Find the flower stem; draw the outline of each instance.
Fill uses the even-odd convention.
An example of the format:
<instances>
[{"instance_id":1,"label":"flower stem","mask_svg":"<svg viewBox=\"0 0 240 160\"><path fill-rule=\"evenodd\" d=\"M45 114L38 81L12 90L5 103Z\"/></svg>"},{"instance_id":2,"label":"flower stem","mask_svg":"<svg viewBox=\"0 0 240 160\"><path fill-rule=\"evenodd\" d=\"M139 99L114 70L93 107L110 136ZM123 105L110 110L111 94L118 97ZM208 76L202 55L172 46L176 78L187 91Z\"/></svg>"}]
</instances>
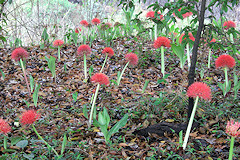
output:
<instances>
[{"instance_id":1,"label":"flower stem","mask_svg":"<svg viewBox=\"0 0 240 160\"><path fill-rule=\"evenodd\" d=\"M58 62L62 61L60 59L60 46L58 46Z\"/></svg>"},{"instance_id":2,"label":"flower stem","mask_svg":"<svg viewBox=\"0 0 240 160\"><path fill-rule=\"evenodd\" d=\"M230 148L229 153L229 160L232 160L233 154L233 150L235 137L231 136Z\"/></svg>"},{"instance_id":3,"label":"flower stem","mask_svg":"<svg viewBox=\"0 0 240 160\"><path fill-rule=\"evenodd\" d=\"M30 96L31 92L27 78L25 69L23 63L22 59L20 59L20 65L22 69L26 83L29 94Z\"/></svg>"},{"instance_id":4,"label":"flower stem","mask_svg":"<svg viewBox=\"0 0 240 160\"><path fill-rule=\"evenodd\" d=\"M42 140L47 146L49 148L59 157L59 155L56 150L52 147L43 139L41 135L40 136L33 124L32 125L33 129L36 134L40 140Z\"/></svg>"},{"instance_id":5,"label":"flower stem","mask_svg":"<svg viewBox=\"0 0 240 160\"><path fill-rule=\"evenodd\" d=\"M208 62L208 68L210 68L210 64L211 56L211 49L209 49Z\"/></svg>"},{"instance_id":6,"label":"flower stem","mask_svg":"<svg viewBox=\"0 0 240 160\"><path fill-rule=\"evenodd\" d=\"M89 120L88 128L92 127L91 126L93 112L96 100L99 88L100 88L100 84L98 83L94 96L93 103L92 103L90 115Z\"/></svg>"},{"instance_id":7,"label":"flower stem","mask_svg":"<svg viewBox=\"0 0 240 160\"><path fill-rule=\"evenodd\" d=\"M228 87L228 78L227 71L227 67L224 67L225 76L226 88L225 87L226 91Z\"/></svg>"},{"instance_id":8,"label":"flower stem","mask_svg":"<svg viewBox=\"0 0 240 160\"><path fill-rule=\"evenodd\" d=\"M7 149L7 136L4 135L4 149Z\"/></svg>"},{"instance_id":9,"label":"flower stem","mask_svg":"<svg viewBox=\"0 0 240 160\"><path fill-rule=\"evenodd\" d=\"M102 72L104 67L108 56L108 55L107 53L102 67L100 71L101 74Z\"/></svg>"},{"instance_id":10,"label":"flower stem","mask_svg":"<svg viewBox=\"0 0 240 160\"><path fill-rule=\"evenodd\" d=\"M190 60L190 50L189 43L187 43L186 47L187 51L187 55L188 63L188 71L190 68L191 63Z\"/></svg>"},{"instance_id":11,"label":"flower stem","mask_svg":"<svg viewBox=\"0 0 240 160\"><path fill-rule=\"evenodd\" d=\"M183 150L187 149L186 148L186 147L188 140L191 129L193 122L197 106L197 105L199 98L197 95L195 102L192 112L188 125L186 133L184 140L183 146Z\"/></svg>"},{"instance_id":12,"label":"flower stem","mask_svg":"<svg viewBox=\"0 0 240 160\"><path fill-rule=\"evenodd\" d=\"M127 63L123 69L120 75L117 80L117 85L119 85L124 72L127 67L129 63L128 61Z\"/></svg>"},{"instance_id":13,"label":"flower stem","mask_svg":"<svg viewBox=\"0 0 240 160\"><path fill-rule=\"evenodd\" d=\"M85 79L87 79L87 71L86 58L86 54L84 54L84 71Z\"/></svg>"},{"instance_id":14,"label":"flower stem","mask_svg":"<svg viewBox=\"0 0 240 160\"><path fill-rule=\"evenodd\" d=\"M161 46L161 71L163 75L164 78L165 75L165 70L164 57L164 46Z\"/></svg>"}]
</instances>

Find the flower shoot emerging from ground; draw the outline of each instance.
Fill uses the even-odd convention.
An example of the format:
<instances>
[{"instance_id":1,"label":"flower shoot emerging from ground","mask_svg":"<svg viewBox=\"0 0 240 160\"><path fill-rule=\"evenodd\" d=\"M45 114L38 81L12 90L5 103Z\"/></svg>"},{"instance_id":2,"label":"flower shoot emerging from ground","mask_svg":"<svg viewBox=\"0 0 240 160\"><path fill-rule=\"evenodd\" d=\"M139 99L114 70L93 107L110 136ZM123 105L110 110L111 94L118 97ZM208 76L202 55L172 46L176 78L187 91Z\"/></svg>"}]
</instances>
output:
<instances>
[{"instance_id":1,"label":"flower shoot emerging from ground","mask_svg":"<svg viewBox=\"0 0 240 160\"><path fill-rule=\"evenodd\" d=\"M77 50L77 54L80 56L83 56L85 53L86 56L90 54L91 54L91 48L87 45L83 45L79 46Z\"/></svg>"},{"instance_id":2,"label":"flower shoot emerging from ground","mask_svg":"<svg viewBox=\"0 0 240 160\"><path fill-rule=\"evenodd\" d=\"M134 65L134 66L138 64L138 59L137 55L133 53L128 53L130 54L126 54L125 58L128 63L129 61L129 64Z\"/></svg>"},{"instance_id":3,"label":"flower shoot emerging from ground","mask_svg":"<svg viewBox=\"0 0 240 160\"><path fill-rule=\"evenodd\" d=\"M79 23L82 25L86 27L88 27L89 24L88 23L86 20L83 20Z\"/></svg>"},{"instance_id":4,"label":"flower shoot emerging from ground","mask_svg":"<svg viewBox=\"0 0 240 160\"><path fill-rule=\"evenodd\" d=\"M103 49L102 53L106 55L107 53L109 57L112 57L114 54L114 52L112 48L111 47L107 47Z\"/></svg>"},{"instance_id":5,"label":"flower shoot emerging from ground","mask_svg":"<svg viewBox=\"0 0 240 160\"><path fill-rule=\"evenodd\" d=\"M190 40L195 41L195 39L192 33L189 32L188 35ZM179 43L182 43L183 40L182 39L185 34L184 32L180 37L179 39ZM185 37L184 40L186 39Z\"/></svg>"},{"instance_id":6,"label":"flower shoot emerging from ground","mask_svg":"<svg viewBox=\"0 0 240 160\"><path fill-rule=\"evenodd\" d=\"M75 33L80 33L82 29L79 27L78 26L75 30Z\"/></svg>"},{"instance_id":7,"label":"flower shoot emerging from ground","mask_svg":"<svg viewBox=\"0 0 240 160\"><path fill-rule=\"evenodd\" d=\"M40 114L39 114L34 110L27 110L29 111L25 111L22 115L20 119L20 122L24 125L28 124L32 124L37 120L40 118Z\"/></svg>"},{"instance_id":8,"label":"flower shoot emerging from ground","mask_svg":"<svg viewBox=\"0 0 240 160\"><path fill-rule=\"evenodd\" d=\"M11 57L11 58L17 62L21 59L24 60L28 57L28 54L26 50L20 47L18 48L17 48L12 52Z\"/></svg>"},{"instance_id":9,"label":"flower shoot emerging from ground","mask_svg":"<svg viewBox=\"0 0 240 160\"><path fill-rule=\"evenodd\" d=\"M108 76L104 75L106 74L100 73L96 73L95 75L91 77L91 82L98 83L101 85L103 84L108 85L110 82Z\"/></svg>"},{"instance_id":10,"label":"flower shoot emerging from ground","mask_svg":"<svg viewBox=\"0 0 240 160\"><path fill-rule=\"evenodd\" d=\"M97 25L101 23L99 19L97 18L93 18L95 19L91 19L93 20L91 21L93 25Z\"/></svg>"},{"instance_id":11,"label":"flower shoot emerging from ground","mask_svg":"<svg viewBox=\"0 0 240 160\"><path fill-rule=\"evenodd\" d=\"M187 92L187 96L189 97L196 98L197 96L206 100L210 100L211 98L211 91L210 87L206 86L208 85L202 82L195 82L189 86Z\"/></svg>"},{"instance_id":12,"label":"flower shoot emerging from ground","mask_svg":"<svg viewBox=\"0 0 240 160\"><path fill-rule=\"evenodd\" d=\"M170 42L170 40L168 38L164 37L159 37L155 40L154 44L154 48L156 48L156 49L161 47L162 46L169 48L171 47Z\"/></svg>"},{"instance_id":13,"label":"flower shoot emerging from ground","mask_svg":"<svg viewBox=\"0 0 240 160\"><path fill-rule=\"evenodd\" d=\"M7 135L10 131L11 133L11 128L7 122L0 118L0 134L4 134Z\"/></svg>"},{"instance_id":14,"label":"flower shoot emerging from ground","mask_svg":"<svg viewBox=\"0 0 240 160\"><path fill-rule=\"evenodd\" d=\"M230 28L235 28L236 27L236 23L232 21L226 21L226 23L225 21L223 25L224 29L228 30Z\"/></svg>"},{"instance_id":15,"label":"flower shoot emerging from ground","mask_svg":"<svg viewBox=\"0 0 240 160\"><path fill-rule=\"evenodd\" d=\"M234 122L234 121L232 118L231 120L227 122L226 131L227 134L234 137L240 137L240 122Z\"/></svg>"},{"instance_id":16,"label":"flower shoot emerging from ground","mask_svg":"<svg viewBox=\"0 0 240 160\"><path fill-rule=\"evenodd\" d=\"M63 40L58 40L60 39L56 40L53 42L53 46L56 47L61 46L65 43L64 42Z\"/></svg>"},{"instance_id":17,"label":"flower shoot emerging from ground","mask_svg":"<svg viewBox=\"0 0 240 160\"><path fill-rule=\"evenodd\" d=\"M217 68L223 67L224 69L224 67L233 68L235 65L235 59L231 56L226 54L224 55L219 56L215 62L216 69Z\"/></svg>"}]
</instances>

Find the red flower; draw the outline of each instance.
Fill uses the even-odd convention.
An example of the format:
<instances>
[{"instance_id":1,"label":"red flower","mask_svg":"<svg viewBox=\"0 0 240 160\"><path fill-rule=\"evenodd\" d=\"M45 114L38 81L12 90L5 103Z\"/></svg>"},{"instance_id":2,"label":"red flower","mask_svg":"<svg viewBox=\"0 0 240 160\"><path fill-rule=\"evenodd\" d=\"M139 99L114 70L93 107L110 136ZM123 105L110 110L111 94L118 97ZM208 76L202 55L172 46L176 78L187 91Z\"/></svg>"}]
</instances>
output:
<instances>
[{"instance_id":1,"label":"red flower","mask_svg":"<svg viewBox=\"0 0 240 160\"><path fill-rule=\"evenodd\" d=\"M40 115L41 114L39 114L34 110L27 110L29 111L25 111L22 115L20 119L20 122L24 125L29 124L33 124L38 118L39 120Z\"/></svg>"},{"instance_id":2,"label":"red flower","mask_svg":"<svg viewBox=\"0 0 240 160\"><path fill-rule=\"evenodd\" d=\"M188 34L190 40L195 41L195 39L192 33L190 31ZM182 39L185 34L184 32L180 37L179 39L179 43L182 43ZM185 37L184 40L186 39Z\"/></svg>"},{"instance_id":3,"label":"red flower","mask_svg":"<svg viewBox=\"0 0 240 160\"><path fill-rule=\"evenodd\" d=\"M169 48L171 47L170 42L171 41L167 38L165 37L159 37L155 40L154 44L154 48L160 48L162 46Z\"/></svg>"},{"instance_id":4,"label":"red flower","mask_svg":"<svg viewBox=\"0 0 240 160\"><path fill-rule=\"evenodd\" d=\"M53 43L54 48L55 47L61 46L65 43L64 42L63 40L55 40Z\"/></svg>"},{"instance_id":5,"label":"red flower","mask_svg":"<svg viewBox=\"0 0 240 160\"><path fill-rule=\"evenodd\" d=\"M91 54L91 48L87 45L82 45L78 47L77 52L78 55L83 56L85 53L86 57L88 54Z\"/></svg>"},{"instance_id":6,"label":"red flower","mask_svg":"<svg viewBox=\"0 0 240 160\"><path fill-rule=\"evenodd\" d=\"M108 22L106 23L104 24L109 28L112 26L110 22Z\"/></svg>"},{"instance_id":7,"label":"red flower","mask_svg":"<svg viewBox=\"0 0 240 160\"><path fill-rule=\"evenodd\" d=\"M8 134L11 130L11 128L7 122L0 118L0 133L7 135L7 132Z\"/></svg>"},{"instance_id":8,"label":"red flower","mask_svg":"<svg viewBox=\"0 0 240 160\"><path fill-rule=\"evenodd\" d=\"M146 16L147 18L151 18L151 19L155 18L155 11L149 11ZM160 19L158 17L157 20L161 20L163 19L163 14L162 16L160 12L157 12L158 14L159 17L160 15Z\"/></svg>"},{"instance_id":9,"label":"red flower","mask_svg":"<svg viewBox=\"0 0 240 160\"><path fill-rule=\"evenodd\" d=\"M114 52L112 48L111 47L107 47L103 49L102 53L104 54L108 54L109 57L112 57L114 54Z\"/></svg>"},{"instance_id":10,"label":"red flower","mask_svg":"<svg viewBox=\"0 0 240 160\"><path fill-rule=\"evenodd\" d=\"M86 27L88 26L88 22L85 20L83 20L79 23L82 25Z\"/></svg>"},{"instance_id":11,"label":"red flower","mask_svg":"<svg viewBox=\"0 0 240 160\"><path fill-rule=\"evenodd\" d=\"M232 56L225 54L220 56L219 56L215 62L215 66L216 68L223 67L233 68L235 65L235 60Z\"/></svg>"},{"instance_id":12,"label":"red flower","mask_svg":"<svg viewBox=\"0 0 240 160\"><path fill-rule=\"evenodd\" d=\"M186 18L194 14L191 12L187 12L184 14L182 14L183 18ZM178 12L182 11L181 10L181 8L177 10L179 11ZM176 16L174 12L173 14L175 16Z\"/></svg>"},{"instance_id":13,"label":"red flower","mask_svg":"<svg viewBox=\"0 0 240 160\"><path fill-rule=\"evenodd\" d=\"M129 64L133 65L137 65L138 61L138 59L137 55L133 53L128 53L130 54L126 54L125 58L128 63L129 61Z\"/></svg>"},{"instance_id":14,"label":"red flower","mask_svg":"<svg viewBox=\"0 0 240 160\"><path fill-rule=\"evenodd\" d=\"M75 33L79 33L82 29L79 27L75 29Z\"/></svg>"},{"instance_id":15,"label":"red flower","mask_svg":"<svg viewBox=\"0 0 240 160\"><path fill-rule=\"evenodd\" d=\"M95 75L91 77L91 82L98 83L101 85L103 84L108 85L110 83L109 80L108 76L104 75L106 74L100 73L96 73Z\"/></svg>"},{"instance_id":16,"label":"red flower","mask_svg":"<svg viewBox=\"0 0 240 160\"><path fill-rule=\"evenodd\" d=\"M196 98L197 96L206 100L211 99L211 89L207 86L208 85L202 82L195 82L189 86L187 92L187 96L189 97Z\"/></svg>"},{"instance_id":17,"label":"red flower","mask_svg":"<svg viewBox=\"0 0 240 160\"><path fill-rule=\"evenodd\" d=\"M226 21L226 23L225 21L223 25L224 29L228 30L230 28L235 28L236 26L235 22L231 21Z\"/></svg>"},{"instance_id":18,"label":"red flower","mask_svg":"<svg viewBox=\"0 0 240 160\"><path fill-rule=\"evenodd\" d=\"M231 136L236 137L240 137L240 122L233 122L235 121L231 119L231 120L227 122L226 131L226 133L230 135Z\"/></svg>"},{"instance_id":19,"label":"red flower","mask_svg":"<svg viewBox=\"0 0 240 160\"><path fill-rule=\"evenodd\" d=\"M209 42L212 43L216 42L216 39L214 38Z\"/></svg>"},{"instance_id":20,"label":"red flower","mask_svg":"<svg viewBox=\"0 0 240 160\"><path fill-rule=\"evenodd\" d=\"M11 57L11 58L17 62L21 59L24 60L28 57L28 54L26 50L20 47L18 48L17 48L12 52Z\"/></svg>"},{"instance_id":21,"label":"red flower","mask_svg":"<svg viewBox=\"0 0 240 160\"><path fill-rule=\"evenodd\" d=\"M101 23L99 19L97 18L93 18L95 19L91 19L93 20L91 21L93 25L97 25Z\"/></svg>"}]
</instances>

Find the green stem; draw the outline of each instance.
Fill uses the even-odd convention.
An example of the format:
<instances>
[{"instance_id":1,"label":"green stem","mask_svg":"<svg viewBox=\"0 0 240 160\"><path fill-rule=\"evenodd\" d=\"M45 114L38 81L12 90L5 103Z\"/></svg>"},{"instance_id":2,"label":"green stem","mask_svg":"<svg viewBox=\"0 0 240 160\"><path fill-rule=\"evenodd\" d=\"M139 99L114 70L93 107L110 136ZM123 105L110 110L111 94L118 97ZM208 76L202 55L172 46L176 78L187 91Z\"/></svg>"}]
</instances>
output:
<instances>
[{"instance_id":1,"label":"green stem","mask_svg":"<svg viewBox=\"0 0 240 160\"><path fill-rule=\"evenodd\" d=\"M104 67L108 56L108 55L107 53L102 67L100 71L101 74L102 72Z\"/></svg>"},{"instance_id":2,"label":"green stem","mask_svg":"<svg viewBox=\"0 0 240 160\"><path fill-rule=\"evenodd\" d=\"M91 127L92 119L93 112L96 100L97 96L100 86L100 84L98 84L94 95L93 103L92 103L90 115L89 120L88 128L90 128Z\"/></svg>"},{"instance_id":3,"label":"green stem","mask_svg":"<svg viewBox=\"0 0 240 160\"><path fill-rule=\"evenodd\" d=\"M233 154L233 150L235 137L231 136L230 148L229 153L229 160L232 160Z\"/></svg>"},{"instance_id":4,"label":"green stem","mask_svg":"<svg viewBox=\"0 0 240 160\"><path fill-rule=\"evenodd\" d=\"M163 75L164 78L165 75L165 70L164 57L164 46L161 46L161 71Z\"/></svg>"},{"instance_id":5,"label":"green stem","mask_svg":"<svg viewBox=\"0 0 240 160\"><path fill-rule=\"evenodd\" d=\"M224 67L225 77L226 87L225 85L226 89L225 87L226 91L228 87L228 78L227 71L227 67Z\"/></svg>"},{"instance_id":6,"label":"green stem","mask_svg":"<svg viewBox=\"0 0 240 160\"><path fill-rule=\"evenodd\" d=\"M117 80L117 85L119 85L124 72L127 67L129 63L128 61L127 63L123 69L120 75Z\"/></svg>"},{"instance_id":7,"label":"green stem","mask_svg":"<svg viewBox=\"0 0 240 160\"><path fill-rule=\"evenodd\" d=\"M62 61L60 59L60 46L58 46L58 62Z\"/></svg>"},{"instance_id":8,"label":"green stem","mask_svg":"<svg viewBox=\"0 0 240 160\"><path fill-rule=\"evenodd\" d=\"M31 92L27 78L25 68L23 64L23 62L21 58L20 61L20 65L22 69L26 83L29 94L30 96Z\"/></svg>"},{"instance_id":9,"label":"green stem","mask_svg":"<svg viewBox=\"0 0 240 160\"><path fill-rule=\"evenodd\" d=\"M187 43L186 47L187 51L187 55L188 65L188 69L190 69L191 62L190 61L190 50L189 43Z\"/></svg>"},{"instance_id":10,"label":"green stem","mask_svg":"<svg viewBox=\"0 0 240 160\"><path fill-rule=\"evenodd\" d=\"M59 155L56 150L47 143L42 137L42 135L41 137L32 123L32 125L33 129L36 134L40 140L42 140L45 144L45 146L46 144L48 148L50 148L59 158Z\"/></svg>"},{"instance_id":11,"label":"green stem","mask_svg":"<svg viewBox=\"0 0 240 160\"><path fill-rule=\"evenodd\" d=\"M7 149L7 136L4 135L4 149Z\"/></svg>"},{"instance_id":12,"label":"green stem","mask_svg":"<svg viewBox=\"0 0 240 160\"><path fill-rule=\"evenodd\" d=\"M183 146L183 150L187 149L186 148L186 147L188 140L191 129L193 122L197 106L197 105L199 98L197 95L195 102L192 112L188 125L186 133L184 140Z\"/></svg>"},{"instance_id":13,"label":"green stem","mask_svg":"<svg viewBox=\"0 0 240 160\"><path fill-rule=\"evenodd\" d=\"M155 31L155 41L157 38L157 24L155 24L155 29L154 27Z\"/></svg>"},{"instance_id":14,"label":"green stem","mask_svg":"<svg viewBox=\"0 0 240 160\"><path fill-rule=\"evenodd\" d=\"M211 56L211 49L209 49L208 62L208 68L210 68L210 64Z\"/></svg>"},{"instance_id":15,"label":"green stem","mask_svg":"<svg viewBox=\"0 0 240 160\"><path fill-rule=\"evenodd\" d=\"M85 79L87 79L87 71L86 58L86 54L84 54L84 71Z\"/></svg>"}]
</instances>

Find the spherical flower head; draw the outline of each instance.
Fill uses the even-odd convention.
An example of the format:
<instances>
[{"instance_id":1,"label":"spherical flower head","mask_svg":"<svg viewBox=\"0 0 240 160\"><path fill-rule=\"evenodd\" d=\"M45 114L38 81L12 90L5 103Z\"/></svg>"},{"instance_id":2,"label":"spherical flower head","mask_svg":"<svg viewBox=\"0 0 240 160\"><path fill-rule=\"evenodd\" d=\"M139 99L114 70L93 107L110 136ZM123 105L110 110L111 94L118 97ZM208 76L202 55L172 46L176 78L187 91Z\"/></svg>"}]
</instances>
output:
<instances>
[{"instance_id":1,"label":"spherical flower head","mask_svg":"<svg viewBox=\"0 0 240 160\"><path fill-rule=\"evenodd\" d=\"M236 27L236 23L232 21L226 21L226 23L225 21L223 25L224 29L228 30L230 28L235 28Z\"/></svg>"},{"instance_id":2,"label":"spherical flower head","mask_svg":"<svg viewBox=\"0 0 240 160\"><path fill-rule=\"evenodd\" d=\"M78 55L83 56L85 53L86 56L90 54L91 54L91 48L87 45L82 45L78 47L77 52Z\"/></svg>"},{"instance_id":3,"label":"spherical flower head","mask_svg":"<svg viewBox=\"0 0 240 160\"><path fill-rule=\"evenodd\" d=\"M83 20L79 23L82 25L86 27L88 27L89 24L88 23L86 20Z\"/></svg>"},{"instance_id":4,"label":"spherical flower head","mask_svg":"<svg viewBox=\"0 0 240 160\"><path fill-rule=\"evenodd\" d=\"M127 53L129 54L126 54L125 58L128 63L129 61L129 64L134 66L137 65L138 61L138 58L136 54L132 53Z\"/></svg>"},{"instance_id":5,"label":"spherical flower head","mask_svg":"<svg viewBox=\"0 0 240 160\"><path fill-rule=\"evenodd\" d=\"M8 132L9 133L11 130L11 128L7 122L0 118L0 134L5 134L6 136Z\"/></svg>"},{"instance_id":6,"label":"spherical flower head","mask_svg":"<svg viewBox=\"0 0 240 160\"><path fill-rule=\"evenodd\" d=\"M195 39L192 33L190 31L188 34L190 40L195 41ZM184 32L180 37L179 39L179 43L182 43L183 40L182 39L185 34ZM184 40L186 39L185 37Z\"/></svg>"},{"instance_id":7,"label":"spherical flower head","mask_svg":"<svg viewBox=\"0 0 240 160\"><path fill-rule=\"evenodd\" d=\"M65 43L64 42L63 40L58 40L60 39L56 40L53 42L53 46L56 47L61 46Z\"/></svg>"},{"instance_id":8,"label":"spherical flower head","mask_svg":"<svg viewBox=\"0 0 240 160\"><path fill-rule=\"evenodd\" d=\"M25 111L22 115L20 119L20 122L24 125L28 124L32 124L37 120L40 118L40 114L39 114L34 110L27 110L29 111Z\"/></svg>"},{"instance_id":9,"label":"spherical flower head","mask_svg":"<svg viewBox=\"0 0 240 160\"><path fill-rule=\"evenodd\" d=\"M82 29L79 27L75 29L75 33L79 33Z\"/></svg>"},{"instance_id":10,"label":"spherical flower head","mask_svg":"<svg viewBox=\"0 0 240 160\"><path fill-rule=\"evenodd\" d=\"M211 43L215 43L216 41L216 39L214 38L209 42Z\"/></svg>"},{"instance_id":11,"label":"spherical flower head","mask_svg":"<svg viewBox=\"0 0 240 160\"><path fill-rule=\"evenodd\" d=\"M101 86L103 84L108 85L110 83L109 80L108 76L104 75L106 74L100 73L96 73L96 74L92 76L90 80L92 81L90 82L99 83Z\"/></svg>"},{"instance_id":12,"label":"spherical flower head","mask_svg":"<svg viewBox=\"0 0 240 160\"><path fill-rule=\"evenodd\" d=\"M93 18L95 19L91 19L93 20L91 21L93 25L97 25L101 23L99 19L97 18Z\"/></svg>"},{"instance_id":13,"label":"spherical flower head","mask_svg":"<svg viewBox=\"0 0 240 160\"><path fill-rule=\"evenodd\" d=\"M216 59L215 63L215 67L217 68L224 67L233 68L235 65L235 60L232 56L225 54L220 56Z\"/></svg>"},{"instance_id":14,"label":"spherical flower head","mask_svg":"<svg viewBox=\"0 0 240 160\"><path fill-rule=\"evenodd\" d=\"M210 100L211 98L211 91L210 87L206 86L208 85L202 82L195 82L189 86L187 92L187 96L190 97L194 98L198 97L206 100Z\"/></svg>"},{"instance_id":15,"label":"spherical flower head","mask_svg":"<svg viewBox=\"0 0 240 160\"><path fill-rule=\"evenodd\" d=\"M161 47L162 46L169 48L171 47L170 42L170 40L168 38L164 37L159 37L155 40L154 44L154 48L156 48L156 49Z\"/></svg>"},{"instance_id":16,"label":"spherical flower head","mask_svg":"<svg viewBox=\"0 0 240 160\"><path fill-rule=\"evenodd\" d=\"M20 47L18 48L17 48L12 52L11 57L11 58L17 62L21 59L24 60L28 57L28 54L26 50Z\"/></svg>"},{"instance_id":17,"label":"spherical flower head","mask_svg":"<svg viewBox=\"0 0 240 160\"><path fill-rule=\"evenodd\" d=\"M231 120L227 122L226 131L227 134L234 137L240 137L240 122L233 122L235 121L231 119Z\"/></svg>"},{"instance_id":18,"label":"spherical flower head","mask_svg":"<svg viewBox=\"0 0 240 160\"><path fill-rule=\"evenodd\" d=\"M109 57L112 57L114 54L114 52L112 48L111 47L107 47L103 49L102 53L106 55L107 53Z\"/></svg>"},{"instance_id":19,"label":"spherical flower head","mask_svg":"<svg viewBox=\"0 0 240 160\"><path fill-rule=\"evenodd\" d=\"M182 14L183 18L186 18L194 14L191 12L187 12L184 14ZM181 10L181 8L179 8L178 11L179 13ZM176 16L174 12L173 14L175 16Z\"/></svg>"}]
</instances>

